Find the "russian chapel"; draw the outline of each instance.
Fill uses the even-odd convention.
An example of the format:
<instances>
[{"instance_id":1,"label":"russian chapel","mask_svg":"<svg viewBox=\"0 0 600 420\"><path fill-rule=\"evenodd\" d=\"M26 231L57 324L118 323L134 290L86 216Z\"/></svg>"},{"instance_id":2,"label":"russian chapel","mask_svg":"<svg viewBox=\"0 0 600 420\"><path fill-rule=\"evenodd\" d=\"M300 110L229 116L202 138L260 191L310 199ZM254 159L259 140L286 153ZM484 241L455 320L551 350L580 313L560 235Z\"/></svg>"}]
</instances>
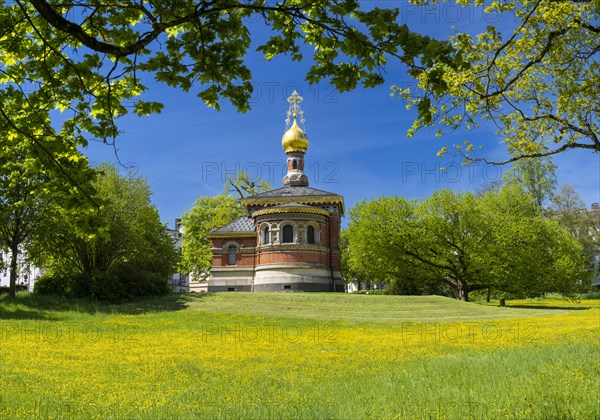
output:
<instances>
[{"instance_id":1,"label":"russian chapel","mask_svg":"<svg viewBox=\"0 0 600 420\"><path fill-rule=\"evenodd\" d=\"M295 91L288 99L290 106L286 122L286 130L282 138L282 146L286 156L287 172L283 179L283 187L244 198L240 201L247 211L247 215L238 218L232 222L211 232L212 267L208 283L208 292L227 291L277 291L344 292L344 285L340 270L340 224L344 209L343 196L310 187L308 178L304 171L306 154L309 143L307 133L298 125L304 122L303 113L299 105L302 99Z\"/></svg>"}]
</instances>

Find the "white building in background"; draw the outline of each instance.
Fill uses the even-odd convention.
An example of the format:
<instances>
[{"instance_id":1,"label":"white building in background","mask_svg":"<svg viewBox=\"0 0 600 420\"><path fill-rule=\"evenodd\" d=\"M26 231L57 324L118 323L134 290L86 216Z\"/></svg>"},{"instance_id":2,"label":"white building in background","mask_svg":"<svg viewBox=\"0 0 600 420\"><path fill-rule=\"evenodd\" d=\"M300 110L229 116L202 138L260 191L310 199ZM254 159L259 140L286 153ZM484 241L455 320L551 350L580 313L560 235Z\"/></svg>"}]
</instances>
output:
<instances>
[{"instance_id":1,"label":"white building in background","mask_svg":"<svg viewBox=\"0 0 600 420\"><path fill-rule=\"evenodd\" d=\"M169 285L171 289L174 293L180 293L189 292L190 288L189 280L189 276L179 272L171 275L169 279ZM175 246L178 251L181 249L182 239L182 232L181 219L175 219L175 229L166 228L166 232L171 236L174 242Z\"/></svg>"},{"instance_id":2,"label":"white building in background","mask_svg":"<svg viewBox=\"0 0 600 420\"><path fill-rule=\"evenodd\" d=\"M36 280L41 276L41 270L28 262L23 254L21 254L18 261L19 267L17 278L17 285L25 286L28 291L32 292ZM0 250L0 287L9 287L10 283L10 266L11 254L7 251Z\"/></svg>"}]
</instances>

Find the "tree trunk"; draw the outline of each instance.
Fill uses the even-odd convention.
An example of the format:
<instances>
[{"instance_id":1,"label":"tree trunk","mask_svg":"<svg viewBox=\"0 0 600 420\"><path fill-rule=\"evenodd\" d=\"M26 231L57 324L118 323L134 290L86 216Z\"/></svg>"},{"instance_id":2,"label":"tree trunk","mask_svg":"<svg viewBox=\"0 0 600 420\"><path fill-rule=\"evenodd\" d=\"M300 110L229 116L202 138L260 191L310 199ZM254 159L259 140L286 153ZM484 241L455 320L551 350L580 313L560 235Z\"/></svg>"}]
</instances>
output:
<instances>
[{"instance_id":1,"label":"tree trunk","mask_svg":"<svg viewBox=\"0 0 600 420\"><path fill-rule=\"evenodd\" d=\"M468 286L465 284L461 282L458 282L457 286L459 297L460 300L463 301L468 302Z\"/></svg>"},{"instance_id":2,"label":"tree trunk","mask_svg":"<svg viewBox=\"0 0 600 420\"><path fill-rule=\"evenodd\" d=\"M487 297L486 302L489 303L491 299L491 292L492 288L488 286L487 291Z\"/></svg>"},{"instance_id":3,"label":"tree trunk","mask_svg":"<svg viewBox=\"0 0 600 420\"><path fill-rule=\"evenodd\" d=\"M9 294L9 298L16 298L16 285L18 266L18 246L11 246L11 254L10 271Z\"/></svg>"}]
</instances>

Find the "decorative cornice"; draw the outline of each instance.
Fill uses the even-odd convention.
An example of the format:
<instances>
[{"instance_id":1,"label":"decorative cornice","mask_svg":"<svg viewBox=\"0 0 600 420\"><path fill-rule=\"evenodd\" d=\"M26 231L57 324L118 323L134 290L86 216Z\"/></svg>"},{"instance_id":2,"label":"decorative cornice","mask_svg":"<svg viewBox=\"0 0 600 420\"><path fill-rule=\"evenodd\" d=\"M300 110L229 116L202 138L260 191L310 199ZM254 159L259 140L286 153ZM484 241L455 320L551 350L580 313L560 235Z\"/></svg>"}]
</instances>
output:
<instances>
[{"instance_id":1,"label":"decorative cornice","mask_svg":"<svg viewBox=\"0 0 600 420\"><path fill-rule=\"evenodd\" d=\"M292 201L302 204L311 205L319 205L336 204L340 205L342 214L344 210L344 204L343 197L338 195L332 195L328 196L299 196L291 197L287 196L281 197L271 197L249 198L242 199L241 202L246 208L255 205L265 205L286 203Z\"/></svg>"},{"instance_id":2,"label":"decorative cornice","mask_svg":"<svg viewBox=\"0 0 600 420\"><path fill-rule=\"evenodd\" d=\"M256 247L257 251L261 253L277 252L288 251L300 251L329 252L329 247L317 244L311 244L289 243L284 243L280 244L266 244L260 245Z\"/></svg>"},{"instance_id":3,"label":"decorative cornice","mask_svg":"<svg viewBox=\"0 0 600 420\"><path fill-rule=\"evenodd\" d=\"M257 225L262 223L279 222L281 221L292 220L296 222L312 222L328 224L328 216L330 215L324 216L317 214L294 214L293 217L288 215L284 213L278 214L264 214L259 216L255 218Z\"/></svg>"},{"instance_id":4,"label":"decorative cornice","mask_svg":"<svg viewBox=\"0 0 600 420\"><path fill-rule=\"evenodd\" d=\"M227 232L211 233L206 236L209 238L213 238L234 237L255 237L256 235L256 231L250 231L246 232Z\"/></svg>"},{"instance_id":5,"label":"decorative cornice","mask_svg":"<svg viewBox=\"0 0 600 420\"><path fill-rule=\"evenodd\" d=\"M325 216L330 216L331 213L329 211L319 208L312 207L294 206L289 206L287 207L269 207L259 210L255 211L252 215L252 217L256 217L264 215L274 214L291 213L302 213L317 214Z\"/></svg>"},{"instance_id":6,"label":"decorative cornice","mask_svg":"<svg viewBox=\"0 0 600 420\"><path fill-rule=\"evenodd\" d=\"M211 272L250 272L250 273L254 271L254 266L252 265L236 265L234 266L214 266L211 268Z\"/></svg>"},{"instance_id":7,"label":"decorative cornice","mask_svg":"<svg viewBox=\"0 0 600 420\"><path fill-rule=\"evenodd\" d=\"M217 247L219 248L211 248L211 251L213 255L226 255L228 252L228 250L221 247ZM240 247L237 252L241 254L253 254L255 251L255 247Z\"/></svg>"},{"instance_id":8,"label":"decorative cornice","mask_svg":"<svg viewBox=\"0 0 600 420\"><path fill-rule=\"evenodd\" d=\"M285 270L294 269L312 269L310 268L319 269L325 269L329 270L329 265L322 263L317 263L295 262L289 262L285 263L270 263L260 264L256 266L255 270L256 272L260 271L275 270L281 269Z\"/></svg>"},{"instance_id":9,"label":"decorative cornice","mask_svg":"<svg viewBox=\"0 0 600 420\"><path fill-rule=\"evenodd\" d=\"M292 147L288 147L285 151L286 154L291 153L303 153L307 150L303 148Z\"/></svg>"}]
</instances>

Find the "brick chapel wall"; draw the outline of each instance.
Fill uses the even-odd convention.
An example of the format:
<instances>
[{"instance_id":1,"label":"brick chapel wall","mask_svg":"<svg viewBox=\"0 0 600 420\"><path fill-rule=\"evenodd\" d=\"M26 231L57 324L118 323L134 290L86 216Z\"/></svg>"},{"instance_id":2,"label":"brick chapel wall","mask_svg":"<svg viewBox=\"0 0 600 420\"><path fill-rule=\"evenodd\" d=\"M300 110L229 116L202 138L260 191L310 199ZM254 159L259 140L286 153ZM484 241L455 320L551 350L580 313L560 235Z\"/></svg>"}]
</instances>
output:
<instances>
[{"instance_id":1,"label":"brick chapel wall","mask_svg":"<svg viewBox=\"0 0 600 420\"><path fill-rule=\"evenodd\" d=\"M329 245L331 250L331 257L330 264L334 269L339 270L341 266L340 243L340 218L339 214L334 214L330 216L330 241Z\"/></svg>"},{"instance_id":2,"label":"brick chapel wall","mask_svg":"<svg viewBox=\"0 0 600 420\"><path fill-rule=\"evenodd\" d=\"M256 237L220 237L216 238L212 238L212 249L213 247L212 264L215 267L223 267L228 266L228 251L222 248L228 243L234 242L238 244L239 248L237 255L237 261L236 266L254 266L256 239Z\"/></svg>"},{"instance_id":3,"label":"brick chapel wall","mask_svg":"<svg viewBox=\"0 0 600 420\"><path fill-rule=\"evenodd\" d=\"M302 262L320 264L328 264L329 260L328 252L307 250L276 250L274 246L274 249L270 251L263 248L258 257L258 264L288 263L297 262Z\"/></svg>"}]
</instances>

